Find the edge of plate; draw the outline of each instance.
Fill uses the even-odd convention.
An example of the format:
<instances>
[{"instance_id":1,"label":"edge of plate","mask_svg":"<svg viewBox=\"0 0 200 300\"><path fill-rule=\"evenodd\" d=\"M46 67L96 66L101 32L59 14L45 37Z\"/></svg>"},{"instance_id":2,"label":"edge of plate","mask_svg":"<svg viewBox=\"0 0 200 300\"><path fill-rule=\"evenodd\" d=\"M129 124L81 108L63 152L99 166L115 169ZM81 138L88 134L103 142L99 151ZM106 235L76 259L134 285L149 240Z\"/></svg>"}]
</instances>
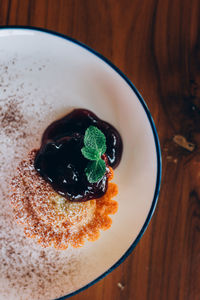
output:
<instances>
[{"instance_id":1,"label":"edge of plate","mask_svg":"<svg viewBox=\"0 0 200 300\"><path fill-rule=\"evenodd\" d=\"M90 52L105 62L121 76L131 88L136 95L142 106L148 118L153 133L156 150L157 160L157 175L156 184L155 188L154 195L150 209L146 219L138 235L126 252L122 256L115 264L102 274L98 277L86 285L77 290L59 298L54 299L57 300L63 300L77 294L93 285L99 281L110 273L122 263L130 254L134 249L140 240L148 226L154 212L157 203L160 190L162 169L162 165L161 152L159 140L156 128L153 119L149 110L144 100L141 95L133 84L124 73L109 60L101 54L91 48L83 43L75 39L63 34L58 33L54 31L38 27L26 26L0 26L0 30L5 30L3 29L10 30L10 29L17 30L30 30L37 31L52 35L68 40L77 45L82 47Z\"/></svg>"}]
</instances>

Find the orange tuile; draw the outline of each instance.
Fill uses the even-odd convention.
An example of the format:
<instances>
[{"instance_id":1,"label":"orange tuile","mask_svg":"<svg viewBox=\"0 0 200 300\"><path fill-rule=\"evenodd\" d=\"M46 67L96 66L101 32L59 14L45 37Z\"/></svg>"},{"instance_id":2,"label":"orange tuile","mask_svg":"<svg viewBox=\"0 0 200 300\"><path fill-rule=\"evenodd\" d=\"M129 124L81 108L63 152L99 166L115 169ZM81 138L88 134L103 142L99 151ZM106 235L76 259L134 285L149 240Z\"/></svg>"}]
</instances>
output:
<instances>
[{"instance_id":1,"label":"orange tuile","mask_svg":"<svg viewBox=\"0 0 200 300\"><path fill-rule=\"evenodd\" d=\"M113 167L109 167L108 180L109 181L111 181L112 180L114 176L114 172L112 168Z\"/></svg>"}]
</instances>

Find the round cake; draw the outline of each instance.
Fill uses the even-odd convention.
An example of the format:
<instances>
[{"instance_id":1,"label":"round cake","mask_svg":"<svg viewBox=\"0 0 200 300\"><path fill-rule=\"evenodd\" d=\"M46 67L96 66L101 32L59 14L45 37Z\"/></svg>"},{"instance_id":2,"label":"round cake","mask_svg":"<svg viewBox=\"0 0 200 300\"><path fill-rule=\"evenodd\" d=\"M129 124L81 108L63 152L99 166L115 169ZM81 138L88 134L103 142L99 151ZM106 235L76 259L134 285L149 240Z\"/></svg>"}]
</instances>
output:
<instances>
[{"instance_id":1,"label":"round cake","mask_svg":"<svg viewBox=\"0 0 200 300\"><path fill-rule=\"evenodd\" d=\"M105 230L111 226L112 221L108 214L115 214L119 204L112 198L118 194L117 184L110 182L113 176L113 172L110 166L107 191L102 197L84 202L74 202L70 201L56 192L49 183L42 178L34 168L34 159L38 150L34 150L29 153L28 157L21 162L18 167L16 176L12 179L11 186L11 201L14 211L15 217L18 223L23 225L26 236L33 238L44 247L53 246L58 249L65 249L70 245L74 247L79 247L83 245L85 240L93 241L99 238L100 233L100 229Z\"/></svg>"}]
</instances>

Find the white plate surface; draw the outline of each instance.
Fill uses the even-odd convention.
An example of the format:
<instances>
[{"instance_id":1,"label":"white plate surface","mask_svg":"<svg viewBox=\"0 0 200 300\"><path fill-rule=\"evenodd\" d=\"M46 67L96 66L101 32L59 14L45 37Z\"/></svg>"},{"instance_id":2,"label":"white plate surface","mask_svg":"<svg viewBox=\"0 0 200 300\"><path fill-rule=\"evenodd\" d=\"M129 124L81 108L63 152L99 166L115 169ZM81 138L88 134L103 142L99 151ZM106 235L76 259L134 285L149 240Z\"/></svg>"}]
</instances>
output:
<instances>
[{"instance_id":1,"label":"white plate surface","mask_svg":"<svg viewBox=\"0 0 200 300\"><path fill-rule=\"evenodd\" d=\"M155 135L146 112L137 95L128 83L108 64L96 55L87 49L71 41L55 35L36 30L20 29L1 29L0 34L0 179L0 275L0 299L39 299L43 300L57 298L72 293L90 283L112 267L125 253L137 238L144 224L148 219L153 210L152 203L156 201L159 178L158 170L160 166L158 149L155 143ZM39 146L41 135L48 124L67 113L74 107L90 109L101 118L115 126L121 134L124 146L124 150L122 160L115 172L114 182L118 183L119 193L116 199L119 203L118 213L112 217L113 225L108 231L102 232L99 240L95 242L87 242L82 249L68 249L64 251L57 251L51 248L42 249L31 240L24 237L23 229L14 223L8 195L9 182L19 161L24 158L31 149Z\"/></svg>"}]
</instances>

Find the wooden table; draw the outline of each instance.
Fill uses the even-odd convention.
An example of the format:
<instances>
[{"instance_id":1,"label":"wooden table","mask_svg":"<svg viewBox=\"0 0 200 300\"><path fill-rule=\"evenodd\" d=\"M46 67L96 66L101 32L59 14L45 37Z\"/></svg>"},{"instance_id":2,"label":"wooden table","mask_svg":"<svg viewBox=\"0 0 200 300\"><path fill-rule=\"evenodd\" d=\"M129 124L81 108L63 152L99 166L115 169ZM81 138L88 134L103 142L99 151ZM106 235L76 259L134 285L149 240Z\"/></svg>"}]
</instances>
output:
<instances>
[{"instance_id":1,"label":"wooden table","mask_svg":"<svg viewBox=\"0 0 200 300\"><path fill-rule=\"evenodd\" d=\"M199 34L200 22L200 0L194 0L28 0L0 0L0 25L27 25L43 27L66 34L87 44L104 55L120 68L131 80L142 94L151 112L157 127L162 149L163 165L162 187L156 211L150 224L142 239L132 254L128 257L124 263L104 279L71 299L76 300L178 300L200 300L200 143L200 38Z\"/></svg>"}]
</instances>

